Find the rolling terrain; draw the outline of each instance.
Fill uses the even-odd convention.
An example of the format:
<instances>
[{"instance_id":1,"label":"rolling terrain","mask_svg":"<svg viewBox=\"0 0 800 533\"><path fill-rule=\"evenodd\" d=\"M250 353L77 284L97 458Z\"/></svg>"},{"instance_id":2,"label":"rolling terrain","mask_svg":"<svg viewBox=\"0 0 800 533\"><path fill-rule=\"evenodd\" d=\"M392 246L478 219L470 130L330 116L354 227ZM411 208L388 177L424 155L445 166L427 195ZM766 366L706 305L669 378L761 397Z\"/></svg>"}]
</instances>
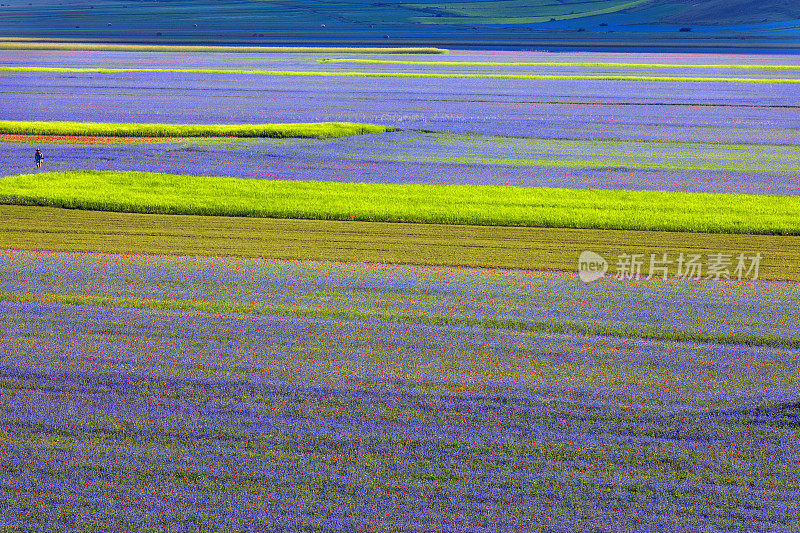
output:
<instances>
[{"instance_id":1,"label":"rolling terrain","mask_svg":"<svg viewBox=\"0 0 800 533\"><path fill-rule=\"evenodd\" d=\"M455 48L559 48L616 47L631 49L644 47L692 49L713 48L778 49L796 48L800 42L800 7L786 0L755 1L751 0L689 2L685 0L564 0L559 2L510 0L423 2L376 2L369 0L326 1L308 0L303 2L242 0L222 3L206 0L98 0L91 2L72 0L11 0L0 7L0 35L9 38L94 42L184 44L274 44L390 46L404 45L445 46Z\"/></svg>"}]
</instances>

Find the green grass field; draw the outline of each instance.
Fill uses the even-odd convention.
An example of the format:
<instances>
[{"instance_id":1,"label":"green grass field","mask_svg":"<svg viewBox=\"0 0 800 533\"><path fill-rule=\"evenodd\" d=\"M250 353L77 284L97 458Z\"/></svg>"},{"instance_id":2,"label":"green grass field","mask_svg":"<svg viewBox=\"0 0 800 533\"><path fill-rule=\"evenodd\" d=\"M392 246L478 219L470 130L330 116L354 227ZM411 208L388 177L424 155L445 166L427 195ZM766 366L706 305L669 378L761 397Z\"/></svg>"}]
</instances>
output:
<instances>
[{"instance_id":1,"label":"green grass field","mask_svg":"<svg viewBox=\"0 0 800 533\"><path fill-rule=\"evenodd\" d=\"M712 83L799 84L800 79L784 78L760 78L689 76L653 76L610 74L601 75L555 74L499 74L408 72L339 72L305 71L252 70L230 69L198 69L152 68L52 67L0 67L0 72L65 73L86 73L109 74L136 73L174 73L291 76L369 77L398 78L441 78L492 79L550 80L591 81L687 82Z\"/></svg>"},{"instance_id":2,"label":"green grass field","mask_svg":"<svg viewBox=\"0 0 800 533\"><path fill-rule=\"evenodd\" d=\"M333 220L350 220L419 223L643 230L691 232L800 235L800 197L646 191L616 191L459 185L371 184L262 180L130 172L70 171L10 176L0 180L0 198L3 203L128 212Z\"/></svg>"},{"instance_id":3,"label":"green grass field","mask_svg":"<svg viewBox=\"0 0 800 533\"><path fill-rule=\"evenodd\" d=\"M326 138L392 131L390 127L368 124L342 123L278 124L253 124L231 125L212 124L207 125L155 124L126 124L104 123L0 121L0 134L74 136L146 137L235 137L280 138L294 137L309 138Z\"/></svg>"}]
</instances>

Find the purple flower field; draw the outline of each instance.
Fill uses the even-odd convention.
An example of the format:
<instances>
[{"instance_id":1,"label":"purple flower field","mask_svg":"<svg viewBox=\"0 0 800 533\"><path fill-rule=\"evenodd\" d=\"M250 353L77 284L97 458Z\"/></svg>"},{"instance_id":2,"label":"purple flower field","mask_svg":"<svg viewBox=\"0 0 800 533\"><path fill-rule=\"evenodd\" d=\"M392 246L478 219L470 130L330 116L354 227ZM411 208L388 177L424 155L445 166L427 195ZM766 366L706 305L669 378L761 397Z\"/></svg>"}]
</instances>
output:
<instances>
[{"instance_id":1,"label":"purple flower field","mask_svg":"<svg viewBox=\"0 0 800 533\"><path fill-rule=\"evenodd\" d=\"M574 273L542 273L525 271L380 265L202 258L168 258L154 259L123 256L54 253L0 252L0 293L73 294L142 299L186 300L258 304L270 309L311 309L319 311L362 312L373 311L391 315L454 316L469 318L609 324L619 323L655 328L670 328L698 332L740 333L748 335L800 338L800 290L795 283L673 280L659 281L606 279L592 284L583 284Z\"/></svg>"},{"instance_id":2,"label":"purple flower field","mask_svg":"<svg viewBox=\"0 0 800 533\"><path fill-rule=\"evenodd\" d=\"M387 78L275 76L192 73L78 73L2 72L1 76L4 95L2 119L180 123L264 123L342 121L379 123L399 128L530 137L592 139L654 139L723 142L796 143L800 114L797 110L799 94L795 85L730 83L426 78ZM241 55L108 52L1 52L0 66L255 69L289 71L352 72L410 71L500 73L522 69L497 66L426 66L317 62L331 56L311 55ZM559 54L512 52L455 52L432 60L509 62L520 61L608 61L674 63L751 63L766 60L749 56L626 54ZM524 73L563 73L600 74L618 70L604 67L524 67ZM712 76L797 78L800 72L735 70L713 71ZM686 75L685 70L623 68L628 73L643 75ZM797 64L797 57L768 57L771 64ZM690 75L709 76L708 70L691 70ZM397 56L397 59L419 60L419 56Z\"/></svg>"},{"instance_id":3,"label":"purple flower field","mask_svg":"<svg viewBox=\"0 0 800 533\"><path fill-rule=\"evenodd\" d=\"M570 273L493 269L0 250L0 531L437 532L800 532L800 287L795 283L754 281L620 280L610 277L586 285ZM343 73L425 73L442 77L351 77L185 72L41 72L0 70L0 120L186 123L366 122L394 126L399 131L326 140L193 139L140 144L90 144L0 139L0 177L31 172L34 148L46 154L42 171L77 169L149 171L271 179L396 183L445 183L797 195L800 171L800 57L784 56L460 51L438 56L357 56L361 59L487 62L491 65L410 64L332 61L354 55L0 51L0 67L219 69ZM449 74L682 76L718 81L452 78ZM500 65L512 62L551 62L546 65Z\"/></svg>"},{"instance_id":4,"label":"purple flower field","mask_svg":"<svg viewBox=\"0 0 800 533\"><path fill-rule=\"evenodd\" d=\"M685 191L754 194L798 194L800 186L796 176L800 171L800 148L755 144L729 147L648 141L608 142L604 145L579 142L517 139L484 136L423 133L406 130L330 140L237 140L205 142L198 140L151 144L47 144L46 137L36 145L49 156L43 171L75 169L121 170L227 176L262 179L335 181L369 183L424 183ZM5 142L0 157L0 175L10 175L33 172L29 144ZM575 168L569 165L577 159L582 166ZM660 165L666 168L635 168Z\"/></svg>"},{"instance_id":5,"label":"purple flower field","mask_svg":"<svg viewBox=\"0 0 800 533\"><path fill-rule=\"evenodd\" d=\"M730 327L796 337L800 296L796 284L623 282L582 285L573 275L515 271L251 260L22 252L1 254L0 415L4 449L0 482L5 526L40 530L141 531L150 529L220 531L541 531L793 531L798 518L800 351L780 348L672 342L365 320L212 313L156 308L157 302L208 301L264 304L275 310L292 307L339 311L377 309L435 315L541 317L603 320L604 312L629 322L673 321L687 327ZM13 301L14 295L80 294L141 299L141 309ZM691 318L671 308L697 300Z\"/></svg>"},{"instance_id":6,"label":"purple flower field","mask_svg":"<svg viewBox=\"0 0 800 533\"><path fill-rule=\"evenodd\" d=\"M281 141L221 143L187 142L153 145L49 145L44 138L40 144L48 156L44 170L77 168L153 171L273 179L369 182L497 184L578 188L637 189L795 195L798 191L798 142L800 97L795 85L680 81L540 80L436 78L378 78L151 72L121 73L60 73L0 72L4 100L0 120L29 120L182 123L266 123L342 121L378 123L403 129L398 132L325 141ZM174 54L170 53L1 51L0 67L109 67L344 72L382 72L563 74L775 78L796 79L800 69L757 69L761 65L799 66L795 56L768 57L676 54L558 54L526 52L455 52L427 60L432 65L336 62L348 56L261 54ZM0 156L0 176L31 171L30 144L4 143ZM599 66L435 65L436 61L465 62L585 62ZM692 64L742 65L724 69L697 68ZM396 56L396 60L420 61L420 56ZM652 64L690 66L663 68ZM368 60L386 57L364 56Z\"/></svg>"}]
</instances>

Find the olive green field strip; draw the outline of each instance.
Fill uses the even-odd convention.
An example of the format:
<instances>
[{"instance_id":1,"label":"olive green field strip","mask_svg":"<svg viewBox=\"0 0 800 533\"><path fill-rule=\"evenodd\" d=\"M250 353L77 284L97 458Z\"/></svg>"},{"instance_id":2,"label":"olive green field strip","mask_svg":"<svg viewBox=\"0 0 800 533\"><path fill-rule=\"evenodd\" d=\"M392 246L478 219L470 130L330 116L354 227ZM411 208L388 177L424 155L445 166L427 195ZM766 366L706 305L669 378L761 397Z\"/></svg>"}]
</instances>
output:
<instances>
[{"instance_id":1,"label":"olive green field strip","mask_svg":"<svg viewBox=\"0 0 800 533\"><path fill-rule=\"evenodd\" d=\"M11 249L168 255L189 255L345 262L434 265L558 271L576 271L580 252L591 250L612 261L620 254L663 255L728 253L763 254L758 279L800 282L800 236L690 233L612 230L393 223L379 222L306 220L186 215L168 215L88 211L32 206L0 205L0 248Z\"/></svg>"},{"instance_id":2,"label":"olive green field strip","mask_svg":"<svg viewBox=\"0 0 800 533\"><path fill-rule=\"evenodd\" d=\"M219 74L238 75L281 76L361 77L402 78L447 78L492 79L543 80L597 81L679 82L722 83L791 84L800 84L800 79L788 78L765 78L686 76L652 76L617 74L589 75L577 74L511 74L404 72L336 72L314 71L252 70L230 69L188 69L166 68L112 68L90 67L56 67L2 66L0 72L60 73L67 74L95 73L100 74L149 73Z\"/></svg>"}]
</instances>

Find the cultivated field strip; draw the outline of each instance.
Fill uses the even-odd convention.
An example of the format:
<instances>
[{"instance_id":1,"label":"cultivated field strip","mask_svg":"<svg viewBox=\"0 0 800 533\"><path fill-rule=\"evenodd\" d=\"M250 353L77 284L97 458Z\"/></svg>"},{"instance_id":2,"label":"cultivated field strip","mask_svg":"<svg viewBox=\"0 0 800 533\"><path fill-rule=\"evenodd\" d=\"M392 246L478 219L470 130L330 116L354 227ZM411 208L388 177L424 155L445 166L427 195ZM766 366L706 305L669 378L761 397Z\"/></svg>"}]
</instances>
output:
<instances>
[{"instance_id":1,"label":"cultivated field strip","mask_svg":"<svg viewBox=\"0 0 800 533\"><path fill-rule=\"evenodd\" d=\"M714 194L660 191L622 191L427 184L376 184L275 180L244 180L240 178L129 172L66 171L11 176L0 181L0 199L3 203L89 210L165 214L438 224L610 229L733 234L800 235L800 197L787 195Z\"/></svg>"},{"instance_id":2,"label":"cultivated field strip","mask_svg":"<svg viewBox=\"0 0 800 533\"><path fill-rule=\"evenodd\" d=\"M264 219L234 217L205 217L186 215L154 215L84 211L28 206L0 206L0 247L13 249L187 255L214 255L284 259L496 267L518 269L576 271L579 253L590 249L614 262L619 253L670 254L746 253L763 255L759 279L800 281L800 238L788 236L704 234L610 230L586 230L551 228L522 228L331 221Z\"/></svg>"},{"instance_id":3,"label":"cultivated field strip","mask_svg":"<svg viewBox=\"0 0 800 533\"><path fill-rule=\"evenodd\" d=\"M355 59L351 53L320 50L316 51L233 55L224 52L196 54L168 53L154 59L164 64L148 65L136 60L138 55L96 50L90 55L71 54L69 62L61 61L56 53L31 51L18 62L0 67L4 72L46 72L123 74L129 72L259 75L299 75L389 77L464 77L477 79L510 77L555 79L568 78L576 81L596 79L636 80L645 82L658 80L757 83L792 83L800 79L800 66L792 56L779 56L771 60L752 61L748 58L737 62L735 56L703 55L693 58L687 54L673 56L673 61L662 55L641 54L639 62L624 54L576 54L571 61L553 54L530 52L479 52L453 51L445 55L413 55L391 54L397 58L389 59L383 54L371 54L368 50Z\"/></svg>"},{"instance_id":4,"label":"cultivated field strip","mask_svg":"<svg viewBox=\"0 0 800 533\"><path fill-rule=\"evenodd\" d=\"M800 298L796 284L683 280L605 280L588 286L571 273L546 274L528 271L330 263L288 263L259 260L117 256L31 252L13 252L0 256L5 275L0 287L0 300L23 303L68 304L126 308L146 308L262 316L290 316L469 327L523 331L579 331L578 324L588 332L641 338L690 339L693 334L707 343L800 347ZM70 272L62 279L52 273L60 271ZM759 320L770 315L769 323Z\"/></svg>"},{"instance_id":5,"label":"cultivated field strip","mask_svg":"<svg viewBox=\"0 0 800 533\"><path fill-rule=\"evenodd\" d=\"M102 109L104 121L136 123L247 123L346 122L377 123L398 128L533 137L577 139L678 139L691 141L796 143L800 120L798 91L793 85L664 81L593 81L436 78L386 78L342 77L296 76L270 76L237 76L225 74L173 73L83 74L6 72L2 74L5 120L97 121L96 109ZM339 57L334 54L287 55L163 54L96 52L74 57L74 65L167 68L229 68L287 70L371 70L407 68L400 65L333 63L320 64L316 60ZM649 76L654 70L648 63L742 63L736 56L675 54L664 56L641 54L642 67L625 67L630 75ZM453 52L448 58L494 63L559 60L555 54L524 52ZM8 67L63 65L61 52L2 51L0 61ZM725 69L724 76L745 77L760 75L783 77L798 72L790 69L761 71ZM415 66L417 70L451 68L495 74L513 67L487 65L452 67ZM754 64L797 65L796 57L780 56L752 60ZM608 67L540 67L547 72L560 68L603 76ZM625 55L597 54L598 61L629 62ZM595 55L577 56L591 62ZM693 67L690 75L705 74ZM35 110L29 104L32 98L38 103ZM414 55L397 59L420 59ZM655 69L662 74L669 69Z\"/></svg>"},{"instance_id":6,"label":"cultivated field strip","mask_svg":"<svg viewBox=\"0 0 800 533\"><path fill-rule=\"evenodd\" d=\"M5 38L0 41L0 50L43 50L99 52L150 52L173 53L195 53L199 52L221 54L357 54L442 54L447 53L446 49L427 47L379 47L375 48L363 47L287 46L283 47L275 46L227 46L167 45L137 45L37 42L26 39L17 40Z\"/></svg>"},{"instance_id":7,"label":"cultivated field strip","mask_svg":"<svg viewBox=\"0 0 800 533\"><path fill-rule=\"evenodd\" d=\"M525 138L485 135L429 133L408 130L324 140L276 139L167 139L128 137L66 136L1 134L0 176L30 173L30 145L35 144L48 155L47 170L73 169L118 170L230 176L246 178L383 183L426 183L557 187L797 195L800 188L796 175L800 174L800 149L797 144L771 143L765 139L749 143L713 143L682 141L596 139L592 140Z\"/></svg>"},{"instance_id":8,"label":"cultivated field strip","mask_svg":"<svg viewBox=\"0 0 800 533\"><path fill-rule=\"evenodd\" d=\"M0 134L39 135L49 136L138 137L189 138L193 137L212 138L216 137L251 138L326 138L388 131L386 127L367 124L336 123L298 124L246 124L240 125L218 124L208 125L186 124L127 124L52 122L45 121L33 122L5 121L0 120Z\"/></svg>"},{"instance_id":9,"label":"cultivated field strip","mask_svg":"<svg viewBox=\"0 0 800 533\"><path fill-rule=\"evenodd\" d=\"M563 74L500 73L408 71L396 72L376 72L371 70L336 72L321 70L304 70L298 71L276 70L265 70L201 69L153 68L63 67L8 67L0 66L0 73L67 74L103 74L107 75L132 74L200 74L246 76L267 76L290 77L303 76L326 77L387 78L463 79L551 80L568 80L573 82L596 81L659 82L704 83L769 84L794 85L800 84L800 78L789 77L763 76L740 77L724 76L673 75L665 74L655 76L618 73L594 74L571 73Z\"/></svg>"},{"instance_id":10,"label":"cultivated field strip","mask_svg":"<svg viewBox=\"0 0 800 533\"><path fill-rule=\"evenodd\" d=\"M391 58L367 48L351 48L347 53L317 48L299 49L283 48L284 53L273 52L265 47L243 51L248 53L232 55L232 51L219 48L208 50L201 54L184 53L192 50L171 50L167 47L155 47L166 53L160 57L149 55L158 65L161 61L173 63L181 68L201 68L209 65L242 69L291 63L316 65L327 64L334 67L339 63L404 68L408 66L501 67L581 68L593 72L603 72L610 68L623 69L655 69L662 70L687 69L696 72L701 71L740 70L744 71L763 70L790 71L800 69L800 61L796 54L774 54L704 53L696 54L676 52L638 53L600 51L564 53L542 51L472 50L448 50L445 54L423 55L403 54L400 49L389 47L378 49L382 52L393 53ZM63 54L36 52L48 46L85 48L93 54L70 54L69 64L80 67L135 67L141 65L137 54L115 54L112 45L98 45L92 50L92 45L43 43L28 43L14 45L20 47L31 46L26 55L14 55L16 64L23 66L63 66ZM11 50L11 43L1 41L3 45L0 50ZM136 46L128 46L126 51L134 52L151 50L135 50Z\"/></svg>"},{"instance_id":11,"label":"cultivated field strip","mask_svg":"<svg viewBox=\"0 0 800 533\"><path fill-rule=\"evenodd\" d=\"M374 321L0 301L0 424L3 525L80 531L196 529L215 531L349 530L377 526L403 531L467 529L480 532L605 530L623 524L633 530L746 529L753 531L790 531L798 516L798 365L800 351L782 348L666 342L625 338ZM571 276L531 272L205 258L26 252L5 252L0 255L4 291L16 294L76 293L297 305L302 302L320 309L413 308L421 312L477 315L511 313L591 313L593 309L647 321L673 306L671 299L713 301L731 309L695 309L702 328L712 326L716 310L727 320L786 326L781 335L797 334L797 284L610 283L583 285ZM583 299L583 310L569 304ZM688 320L675 308L673 318Z\"/></svg>"}]
</instances>

